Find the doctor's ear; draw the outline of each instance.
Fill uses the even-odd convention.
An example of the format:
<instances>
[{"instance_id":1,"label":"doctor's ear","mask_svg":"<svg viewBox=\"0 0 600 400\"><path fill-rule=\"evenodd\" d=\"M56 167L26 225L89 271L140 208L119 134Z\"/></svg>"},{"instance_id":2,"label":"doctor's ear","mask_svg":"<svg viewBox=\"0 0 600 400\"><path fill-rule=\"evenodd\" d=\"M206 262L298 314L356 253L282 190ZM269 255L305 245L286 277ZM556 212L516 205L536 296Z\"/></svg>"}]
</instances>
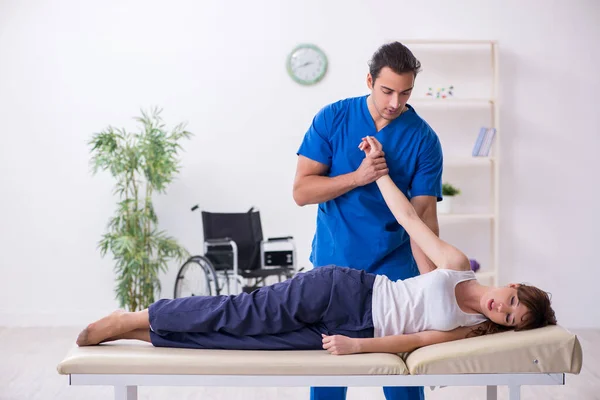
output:
<instances>
[{"instance_id":1,"label":"doctor's ear","mask_svg":"<svg viewBox=\"0 0 600 400\"><path fill-rule=\"evenodd\" d=\"M518 289L521 285L522 284L515 283L511 283L507 285L507 287L514 288L514 289Z\"/></svg>"},{"instance_id":2,"label":"doctor's ear","mask_svg":"<svg viewBox=\"0 0 600 400\"><path fill-rule=\"evenodd\" d=\"M369 72L367 75L367 80L366 80L368 88L372 90L373 88L373 81L372 76Z\"/></svg>"}]
</instances>

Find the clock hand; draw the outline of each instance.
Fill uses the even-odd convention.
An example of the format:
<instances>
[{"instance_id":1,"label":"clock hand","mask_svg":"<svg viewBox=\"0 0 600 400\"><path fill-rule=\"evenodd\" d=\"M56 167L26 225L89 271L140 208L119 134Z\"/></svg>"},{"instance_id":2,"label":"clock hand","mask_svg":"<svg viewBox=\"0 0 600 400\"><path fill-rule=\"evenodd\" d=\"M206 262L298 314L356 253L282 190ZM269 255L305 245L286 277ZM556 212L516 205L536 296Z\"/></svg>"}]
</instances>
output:
<instances>
[{"instance_id":1,"label":"clock hand","mask_svg":"<svg viewBox=\"0 0 600 400\"><path fill-rule=\"evenodd\" d=\"M311 64L313 63L311 61L307 61L309 62L306 62L303 64L297 67L298 68L302 68Z\"/></svg>"}]
</instances>

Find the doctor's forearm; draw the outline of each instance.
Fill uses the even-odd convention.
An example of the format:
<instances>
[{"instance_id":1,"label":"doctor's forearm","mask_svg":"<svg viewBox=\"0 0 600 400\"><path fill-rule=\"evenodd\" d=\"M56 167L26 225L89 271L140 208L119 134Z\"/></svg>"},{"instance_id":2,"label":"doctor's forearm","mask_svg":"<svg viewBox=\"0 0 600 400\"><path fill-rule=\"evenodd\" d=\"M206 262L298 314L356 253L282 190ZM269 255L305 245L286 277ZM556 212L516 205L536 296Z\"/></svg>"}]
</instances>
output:
<instances>
[{"instance_id":1,"label":"doctor's forearm","mask_svg":"<svg viewBox=\"0 0 600 400\"><path fill-rule=\"evenodd\" d=\"M334 177L328 177L315 175L306 176L299 179L294 183L293 196L296 203L300 206L311 204L317 204L325 202L338 197L350 191L358 186L352 172Z\"/></svg>"}]
</instances>

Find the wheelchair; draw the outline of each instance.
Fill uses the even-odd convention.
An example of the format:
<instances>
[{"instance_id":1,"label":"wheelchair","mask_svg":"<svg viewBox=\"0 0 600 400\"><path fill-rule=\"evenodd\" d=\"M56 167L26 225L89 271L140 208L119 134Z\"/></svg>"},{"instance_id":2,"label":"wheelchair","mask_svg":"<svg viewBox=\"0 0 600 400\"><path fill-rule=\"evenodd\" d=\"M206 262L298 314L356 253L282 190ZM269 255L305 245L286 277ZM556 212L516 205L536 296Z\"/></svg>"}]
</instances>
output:
<instances>
[{"instance_id":1,"label":"wheelchair","mask_svg":"<svg viewBox=\"0 0 600 400\"><path fill-rule=\"evenodd\" d=\"M237 294L241 291L249 293L266 284L269 277L276 277L279 282L293 277L296 272L296 251L293 237L289 236L264 239L259 211L252 208L245 213L214 213L201 211L204 237L204 255L196 255L189 258L180 268L177 275L174 292L174 298L194 296L206 296L224 294ZM195 205L191 210L196 211L199 205Z\"/></svg>"}]
</instances>

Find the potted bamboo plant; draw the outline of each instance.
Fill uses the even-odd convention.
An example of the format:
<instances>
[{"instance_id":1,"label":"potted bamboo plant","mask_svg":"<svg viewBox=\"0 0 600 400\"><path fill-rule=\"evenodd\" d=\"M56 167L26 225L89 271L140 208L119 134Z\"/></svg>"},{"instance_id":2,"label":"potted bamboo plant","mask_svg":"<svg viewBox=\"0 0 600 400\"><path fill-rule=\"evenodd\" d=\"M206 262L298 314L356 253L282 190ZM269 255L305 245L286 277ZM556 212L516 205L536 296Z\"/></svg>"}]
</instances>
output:
<instances>
[{"instance_id":1,"label":"potted bamboo plant","mask_svg":"<svg viewBox=\"0 0 600 400\"><path fill-rule=\"evenodd\" d=\"M437 204L437 209L439 213L447 214L452 212L452 202L453 198L461 193L460 190L449 183L443 183L442 188L442 194L443 200Z\"/></svg>"},{"instance_id":2,"label":"potted bamboo plant","mask_svg":"<svg viewBox=\"0 0 600 400\"><path fill-rule=\"evenodd\" d=\"M116 180L114 193L119 197L114 216L109 221L107 230L99 243L102 257L110 251L115 261L116 285L115 293L121 307L133 311L144 309L153 302L160 289L159 273L166 271L170 259L183 260L188 256L188 252L178 244L176 240L160 230L152 199L153 193L164 193L179 171L180 163L177 155L181 149L180 141L190 137L191 133L185 130L185 124L179 124L171 130L167 130L160 116L161 110L155 108L148 113L142 110L141 116L134 119L142 126L138 132L133 133L109 126L104 131L94 134L90 142L92 156L91 163L94 175L100 170L109 172Z\"/></svg>"}]
</instances>

